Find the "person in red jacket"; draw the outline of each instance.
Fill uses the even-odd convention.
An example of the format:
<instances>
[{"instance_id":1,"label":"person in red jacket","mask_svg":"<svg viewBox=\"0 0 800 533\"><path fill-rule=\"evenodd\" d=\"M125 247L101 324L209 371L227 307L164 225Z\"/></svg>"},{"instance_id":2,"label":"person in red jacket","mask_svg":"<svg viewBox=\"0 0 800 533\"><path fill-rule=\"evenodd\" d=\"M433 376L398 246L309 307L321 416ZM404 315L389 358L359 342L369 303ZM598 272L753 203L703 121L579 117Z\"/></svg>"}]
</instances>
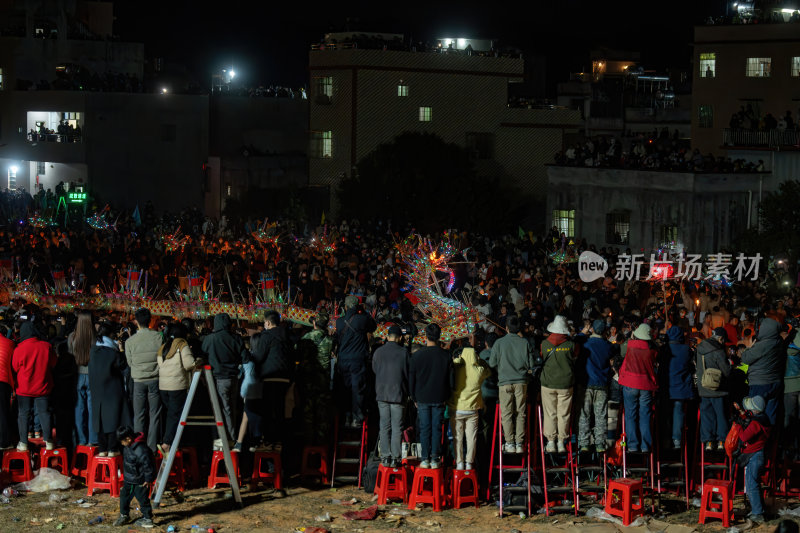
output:
<instances>
[{"instance_id":1,"label":"person in red jacket","mask_svg":"<svg viewBox=\"0 0 800 533\"><path fill-rule=\"evenodd\" d=\"M623 395L627 446L628 452L639 452L650 453L652 446L652 439L650 423L650 416L657 384L655 370L655 364L657 353L650 343L651 337L651 327L646 324L640 324L633 333L631 338L623 348L624 358L619 374L619 384L623 389Z\"/></svg>"},{"instance_id":2,"label":"person in red jacket","mask_svg":"<svg viewBox=\"0 0 800 533\"><path fill-rule=\"evenodd\" d=\"M0 449L5 449L11 447L12 443L11 438L11 399L14 388L14 382L12 370L12 356L14 349L14 342L6 337L8 330L3 324L0 328Z\"/></svg>"},{"instance_id":3,"label":"person in red jacket","mask_svg":"<svg viewBox=\"0 0 800 533\"><path fill-rule=\"evenodd\" d=\"M762 524L765 520L763 514L764 506L760 481L764 466L764 449L769 437L770 423L769 419L764 412L766 403L763 397L758 396L744 398L743 402L744 412L740 410L740 417L734 421L741 425L742 429L739 435L741 454L737 460L740 466L745 466L745 490L751 506L751 512L748 518L756 524Z\"/></svg>"},{"instance_id":4,"label":"person in red jacket","mask_svg":"<svg viewBox=\"0 0 800 533\"><path fill-rule=\"evenodd\" d=\"M49 399L53 386L52 370L58 360L55 352L50 344L37 338L34 323L29 321L22 324L20 330L20 342L13 352L12 361L12 367L16 375L17 386L16 391L19 410L18 419L18 425L20 441L17 447L18 451L26 451L28 447L27 438L28 420L31 412L34 407L41 423L47 451L55 448L52 439L52 424Z\"/></svg>"}]
</instances>

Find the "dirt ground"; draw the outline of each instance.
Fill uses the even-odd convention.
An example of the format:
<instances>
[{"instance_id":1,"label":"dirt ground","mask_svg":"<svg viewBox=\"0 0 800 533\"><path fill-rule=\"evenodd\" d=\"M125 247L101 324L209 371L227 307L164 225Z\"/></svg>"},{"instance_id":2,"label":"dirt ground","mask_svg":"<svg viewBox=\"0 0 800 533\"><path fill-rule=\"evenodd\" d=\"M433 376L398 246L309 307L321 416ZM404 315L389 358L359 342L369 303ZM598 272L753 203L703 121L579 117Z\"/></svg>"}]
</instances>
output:
<instances>
[{"instance_id":1,"label":"dirt ground","mask_svg":"<svg viewBox=\"0 0 800 533\"><path fill-rule=\"evenodd\" d=\"M178 495L166 494L160 508L155 510L155 527L149 531L165 533L170 525L180 532L200 533L199 526L206 530L210 527L220 533L259 531L292 532L319 526L332 532L356 533L374 531L411 532L449 532L478 531L516 533L539 531L564 532L615 533L619 530L637 533L682 533L720 531L724 530L719 520L703 526L697 524L699 514L696 508L686 512L680 500L662 500L662 506L654 515L648 516L646 526L623 528L607 521L563 514L549 517L540 514L530 518L510 517L498 518L496 506L485 504L478 509L471 507L434 513L430 508L407 512L405 506L398 504L381 506L375 520L348 521L342 518L343 513L375 505L370 496L354 487L304 487L291 485L284 496L272 490L242 491L244 506L240 509L233 500L229 490L192 489ZM144 531L132 525L116 528L111 525L119 513L119 500L104 493L88 498L84 487L80 486L71 490L24 494L5 504L0 504L0 533L60 531L67 532L114 531ZM772 505L773 510L798 506L800 500L779 500ZM768 524L750 531L772 531L779 520L775 518ZM736 499L735 509L744 513L745 505L741 496ZM329 513L333 521L327 522L315 521L315 517ZM103 523L89 526L88 521L99 516L103 517ZM134 519L140 517L135 501L131 515ZM743 528L744 520L738 517L734 526ZM339 502L354 499L358 502L347 506ZM82 505L77 503L81 498L87 501Z\"/></svg>"}]
</instances>

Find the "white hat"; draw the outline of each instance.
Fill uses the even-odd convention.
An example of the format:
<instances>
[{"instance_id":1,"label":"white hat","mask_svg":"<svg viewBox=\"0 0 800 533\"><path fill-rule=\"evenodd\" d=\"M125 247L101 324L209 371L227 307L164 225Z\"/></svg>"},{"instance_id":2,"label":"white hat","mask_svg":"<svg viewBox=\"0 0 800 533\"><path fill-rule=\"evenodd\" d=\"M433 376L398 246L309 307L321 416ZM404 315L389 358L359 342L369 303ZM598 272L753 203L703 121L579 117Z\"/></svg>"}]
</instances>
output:
<instances>
[{"instance_id":1,"label":"white hat","mask_svg":"<svg viewBox=\"0 0 800 533\"><path fill-rule=\"evenodd\" d=\"M564 316L558 315L554 318L554 321L547 326L547 331L551 333L558 334L569 335L570 333L567 322Z\"/></svg>"},{"instance_id":2,"label":"white hat","mask_svg":"<svg viewBox=\"0 0 800 533\"><path fill-rule=\"evenodd\" d=\"M648 324L642 323L636 329L633 333L632 336L637 339L642 340L650 341L652 339L651 334L651 329Z\"/></svg>"}]
</instances>

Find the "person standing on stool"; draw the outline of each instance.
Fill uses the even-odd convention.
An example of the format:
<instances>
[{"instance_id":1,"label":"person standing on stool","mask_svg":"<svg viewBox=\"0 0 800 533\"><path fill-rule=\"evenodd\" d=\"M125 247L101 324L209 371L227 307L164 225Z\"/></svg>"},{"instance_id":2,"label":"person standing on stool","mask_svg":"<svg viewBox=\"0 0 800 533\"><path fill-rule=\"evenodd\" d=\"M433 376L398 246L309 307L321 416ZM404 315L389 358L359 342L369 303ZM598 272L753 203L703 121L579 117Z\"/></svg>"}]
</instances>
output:
<instances>
[{"instance_id":1,"label":"person standing on stool","mask_svg":"<svg viewBox=\"0 0 800 533\"><path fill-rule=\"evenodd\" d=\"M14 389L14 380L12 366L12 360L14 349L14 342L6 337L7 329L6 325L0 325L0 450L11 448L13 446L12 439L12 425L11 400Z\"/></svg>"},{"instance_id":2,"label":"person standing on stool","mask_svg":"<svg viewBox=\"0 0 800 533\"><path fill-rule=\"evenodd\" d=\"M375 377L375 391L380 417L380 437L381 465L388 467L397 467L402 459L402 445L403 417L408 396L408 384L410 357L408 349L401 344L402 338L402 328L397 325L391 325L388 330L386 343L375 351L372 362L372 366Z\"/></svg>"},{"instance_id":3,"label":"person standing on stool","mask_svg":"<svg viewBox=\"0 0 800 533\"><path fill-rule=\"evenodd\" d=\"M453 360L454 370L454 388L448 404L450 414L451 430L453 437L453 445L457 470L472 470L474 466L477 440L479 413L484 406L481 391L482 382L492 374L486 363L478 357L473 347L469 346L458 352Z\"/></svg>"},{"instance_id":4,"label":"person standing on stool","mask_svg":"<svg viewBox=\"0 0 800 533\"><path fill-rule=\"evenodd\" d=\"M672 421L672 441L673 449L677 450L681 449L682 444L686 405L694 397L693 382L694 373L693 359L690 346L686 345L683 329L677 326L672 326L667 330L668 346L668 368L669 398L672 403L673 410ZM700 380L698 375L698 384Z\"/></svg>"},{"instance_id":5,"label":"person standing on stool","mask_svg":"<svg viewBox=\"0 0 800 533\"><path fill-rule=\"evenodd\" d=\"M652 440L650 416L657 384L655 372L656 351L651 345L651 329L649 325L642 323L634 331L630 340L623 344L622 353L624 358L619 373L619 383L623 388L623 394L625 425L628 451L650 453L653 444Z\"/></svg>"},{"instance_id":6,"label":"person standing on stool","mask_svg":"<svg viewBox=\"0 0 800 533\"><path fill-rule=\"evenodd\" d=\"M724 450L724 441L729 430L725 404L728 394L728 386L727 379L731 372L731 368L725 350L725 343L727 339L727 334L724 328L718 328L713 331L712 336L702 342L697 349L696 371L698 391L700 398L700 442L705 444L705 451L712 451L717 448ZM706 376L706 370L716 370L719 377L719 381L711 380Z\"/></svg>"},{"instance_id":7,"label":"person standing on stool","mask_svg":"<svg viewBox=\"0 0 800 533\"><path fill-rule=\"evenodd\" d=\"M50 397L53 387L53 380L52 371L56 364L57 358L55 352L50 344L37 338L35 326L32 321L25 321L20 328L20 342L14 350L12 358L12 368L16 375L17 386L16 392L19 409L18 418L18 425L20 440L16 450L23 451L28 451L27 435L29 415L34 408L41 424L47 450L55 449L52 439L52 422L50 404Z\"/></svg>"},{"instance_id":8,"label":"person standing on stool","mask_svg":"<svg viewBox=\"0 0 800 533\"><path fill-rule=\"evenodd\" d=\"M425 328L426 346L414 353L411 359L409 378L409 388L418 412L419 427L418 431L422 452L421 468L439 468L441 464L440 459L443 421L445 404L453 387L453 377L452 360L449 353L438 345L442 329L438 324L432 323Z\"/></svg>"},{"instance_id":9,"label":"person standing on stool","mask_svg":"<svg viewBox=\"0 0 800 533\"><path fill-rule=\"evenodd\" d=\"M361 309L358 298L353 295L348 295L345 299L345 314L336 321L336 334L339 342L337 364L344 386L344 394L350 394L349 404L350 408L346 413L345 420L345 427L360 429L364 418L367 367L369 356L369 338L377 326L373 318ZM348 404L348 400L343 403Z\"/></svg>"},{"instance_id":10,"label":"person standing on stool","mask_svg":"<svg viewBox=\"0 0 800 533\"><path fill-rule=\"evenodd\" d=\"M565 442L569 439L576 353L576 345L569 338L569 328L565 317L557 315L547 329L550 334L541 344L542 370L540 378L543 415L543 432L548 441L544 450L548 453L566 453Z\"/></svg>"},{"instance_id":11,"label":"person standing on stool","mask_svg":"<svg viewBox=\"0 0 800 533\"><path fill-rule=\"evenodd\" d=\"M768 417L765 412L766 403L761 396L746 397L743 401L744 414L740 412L741 416L735 419L734 422L743 427L739 435L741 454L737 459L738 464L745 467L745 487L747 496L751 506L751 512L748 518L756 524L763 524L765 520L763 515L764 509L760 479L765 464L764 449L768 439L771 425Z\"/></svg>"},{"instance_id":12,"label":"person standing on stool","mask_svg":"<svg viewBox=\"0 0 800 533\"><path fill-rule=\"evenodd\" d=\"M242 363L246 350L243 339L230 332L232 322L230 316L226 313L219 313L214 318L214 328L212 333L205 337L202 344L202 351L207 355L209 364L212 368L222 413L229 440L237 437L237 429L236 424L238 418L236 410L237 400L239 367ZM222 450L222 441L216 437L213 442L214 450Z\"/></svg>"},{"instance_id":13,"label":"person standing on stool","mask_svg":"<svg viewBox=\"0 0 800 533\"><path fill-rule=\"evenodd\" d=\"M527 380L533 366L533 352L529 343L520 333L520 321L516 315L512 315L507 318L506 323L507 334L496 340L491 350L489 366L497 369L498 375L499 397L503 434L506 441L504 447L504 453L524 453L526 421L527 397Z\"/></svg>"},{"instance_id":14,"label":"person standing on stool","mask_svg":"<svg viewBox=\"0 0 800 533\"><path fill-rule=\"evenodd\" d=\"M151 312L145 308L139 308L134 315L138 331L125 341L125 354L134 384L133 397L134 425L134 432L146 434L148 447L154 452L160 439L161 412L162 408L158 383L158 372L157 355L162 343L162 333L148 328L151 318ZM145 427L145 419L149 419L147 431Z\"/></svg>"},{"instance_id":15,"label":"person standing on stool","mask_svg":"<svg viewBox=\"0 0 800 533\"><path fill-rule=\"evenodd\" d=\"M99 448L99 456L118 456L119 452L116 436L116 431L121 425L125 408L125 401L123 377L123 371L126 366L125 360L117 343L110 338L115 329L111 323L104 322L99 325L95 344L90 351L88 371L90 389L93 393L93 397L91 417L91 425L98 438Z\"/></svg>"}]
</instances>

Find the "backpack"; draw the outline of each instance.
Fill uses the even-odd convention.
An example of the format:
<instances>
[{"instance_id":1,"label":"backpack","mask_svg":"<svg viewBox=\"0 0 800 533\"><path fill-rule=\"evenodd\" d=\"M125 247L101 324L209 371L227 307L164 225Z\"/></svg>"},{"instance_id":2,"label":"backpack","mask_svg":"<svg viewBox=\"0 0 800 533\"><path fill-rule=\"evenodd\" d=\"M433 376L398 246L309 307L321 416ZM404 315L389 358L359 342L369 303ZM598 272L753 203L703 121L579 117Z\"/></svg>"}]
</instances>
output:
<instances>
[{"instance_id":1,"label":"backpack","mask_svg":"<svg viewBox=\"0 0 800 533\"><path fill-rule=\"evenodd\" d=\"M362 479L364 491L369 494L373 494L375 489L377 479L377 475L380 464L380 459L377 441L375 447L368 457L362 472Z\"/></svg>"}]
</instances>

